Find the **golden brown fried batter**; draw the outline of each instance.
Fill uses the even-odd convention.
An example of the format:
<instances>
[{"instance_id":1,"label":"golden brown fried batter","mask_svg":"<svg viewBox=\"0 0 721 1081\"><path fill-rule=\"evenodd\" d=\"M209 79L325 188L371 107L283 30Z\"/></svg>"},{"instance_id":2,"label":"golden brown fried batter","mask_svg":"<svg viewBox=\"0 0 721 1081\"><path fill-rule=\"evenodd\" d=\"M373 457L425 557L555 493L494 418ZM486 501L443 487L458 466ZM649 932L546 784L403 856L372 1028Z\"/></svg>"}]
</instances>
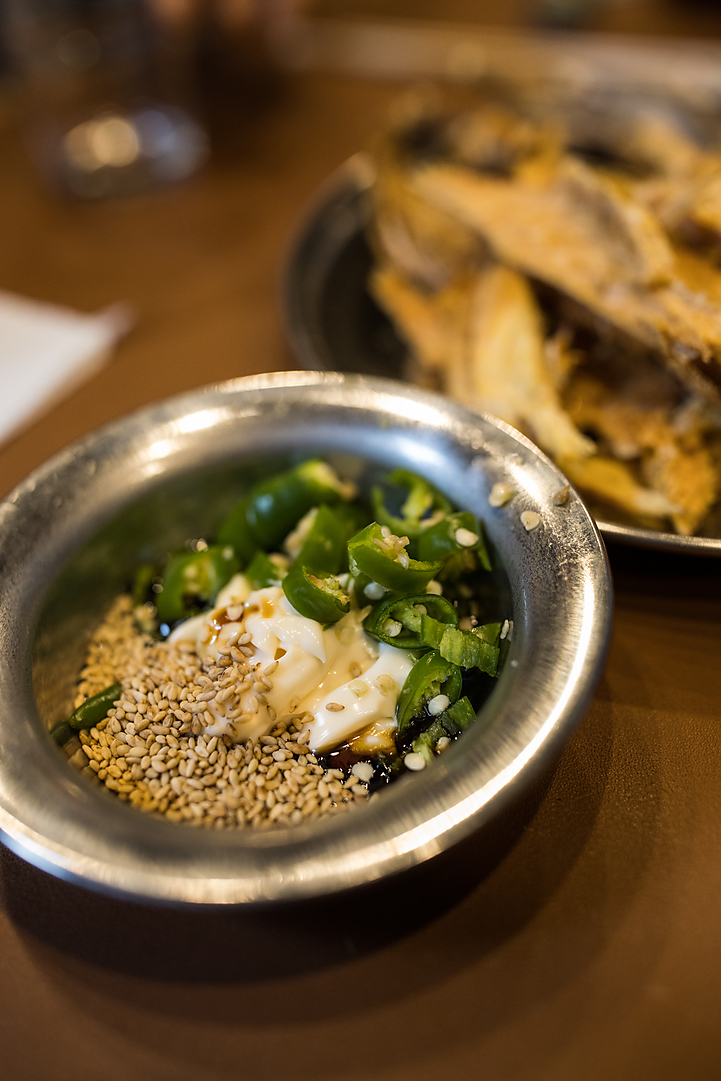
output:
<instances>
[{"instance_id":1,"label":"golden brown fried batter","mask_svg":"<svg viewBox=\"0 0 721 1081\"><path fill-rule=\"evenodd\" d=\"M575 458L588 456L596 451L593 443L581 434L563 408L545 362L543 320L529 284L523 276L507 267L497 265L479 274L471 305L468 338L468 360L471 403L496 415L527 432L553 456Z\"/></svg>"},{"instance_id":2,"label":"golden brown fried batter","mask_svg":"<svg viewBox=\"0 0 721 1081\"><path fill-rule=\"evenodd\" d=\"M659 112L616 118L602 130L609 161L592 163L575 148L570 132L550 120L538 121L494 105L447 105L435 97L426 114L423 96L416 96L376 144L375 221L370 235L380 262L372 278L372 290L413 350L423 374L459 400L493 412L531 435L585 492L660 528L668 519L680 534L696 533L720 494L719 465L710 448L721 428L721 272L694 241L715 231L721 243L721 156L702 149Z\"/></svg>"}]
</instances>

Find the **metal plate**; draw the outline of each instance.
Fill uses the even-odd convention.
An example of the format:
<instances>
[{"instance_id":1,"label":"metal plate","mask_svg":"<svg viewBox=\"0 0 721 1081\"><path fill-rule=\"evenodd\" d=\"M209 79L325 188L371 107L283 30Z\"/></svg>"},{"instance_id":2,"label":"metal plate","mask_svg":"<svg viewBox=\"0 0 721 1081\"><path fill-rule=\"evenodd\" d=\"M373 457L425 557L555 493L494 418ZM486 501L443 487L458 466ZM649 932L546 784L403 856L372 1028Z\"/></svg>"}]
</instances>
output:
<instances>
[{"instance_id":1,"label":"metal plate","mask_svg":"<svg viewBox=\"0 0 721 1081\"><path fill-rule=\"evenodd\" d=\"M364 235L370 212L367 196L369 170L362 155L356 155L330 178L307 213L292 244L283 285L283 308L288 337L301 365L308 370L323 369L387 376L400 379L408 379L407 349L396 333L394 327L370 295L365 284L374 260ZM627 544L685 554L721 557L721 538L713 536L684 537L677 534L643 528L612 518L607 508L595 519L604 537Z\"/></svg>"}]
</instances>

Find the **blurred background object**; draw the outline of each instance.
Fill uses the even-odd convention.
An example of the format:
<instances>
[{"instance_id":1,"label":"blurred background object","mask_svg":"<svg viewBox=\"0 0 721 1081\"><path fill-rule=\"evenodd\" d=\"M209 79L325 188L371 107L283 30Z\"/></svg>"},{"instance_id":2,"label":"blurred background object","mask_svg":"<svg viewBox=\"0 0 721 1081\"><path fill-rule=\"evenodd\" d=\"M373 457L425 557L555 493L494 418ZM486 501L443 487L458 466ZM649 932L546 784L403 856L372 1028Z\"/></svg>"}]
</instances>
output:
<instances>
[{"instance_id":1,"label":"blurred background object","mask_svg":"<svg viewBox=\"0 0 721 1081\"><path fill-rule=\"evenodd\" d=\"M145 0L6 0L6 42L11 69L19 78L21 109L31 153L46 178L77 197L94 198L131 194L187 176L198 168L207 154L207 138L201 126L192 116L192 79L181 39L165 33Z\"/></svg>"},{"instance_id":2,"label":"blurred background object","mask_svg":"<svg viewBox=\"0 0 721 1081\"><path fill-rule=\"evenodd\" d=\"M531 39L543 46L549 33L575 31L627 32L630 41L641 35L680 35L707 39L721 34L721 5L705 0L509 0L502 5L488 0L271 0L5 0L0 7L0 63L16 75L22 103L26 140L43 174L62 190L88 199L135 193L191 175L205 160L210 146L228 161L244 154L244 127L286 91L288 70L346 70L384 77L444 76L473 79L487 63L479 53L496 54L495 31ZM453 26L462 39L470 26L476 35L451 48L445 66L412 59L420 47L413 40L415 30L426 33L425 53L439 55ZM657 69L659 78L686 82L688 64L679 73L665 58ZM573 67L575 43L570 37L561 44L568 50L562 66ZM477 35L490 35L485 50Z\"/></svg>"},{"instance_id":3,"label":"blurred background object","mask_svg":"<svg viewBox=\"0 0 721 1081\"><path fill-rule=\"evenodd\" d=\"M544 25L581 27L606 32L697 35L721 34L721 6L717 0L505 0L502 4L494 0L315 0L312 11L321 17L368 19L385 18L472 22L488 26L523 27Z\"/></svg>"}]
</instances>

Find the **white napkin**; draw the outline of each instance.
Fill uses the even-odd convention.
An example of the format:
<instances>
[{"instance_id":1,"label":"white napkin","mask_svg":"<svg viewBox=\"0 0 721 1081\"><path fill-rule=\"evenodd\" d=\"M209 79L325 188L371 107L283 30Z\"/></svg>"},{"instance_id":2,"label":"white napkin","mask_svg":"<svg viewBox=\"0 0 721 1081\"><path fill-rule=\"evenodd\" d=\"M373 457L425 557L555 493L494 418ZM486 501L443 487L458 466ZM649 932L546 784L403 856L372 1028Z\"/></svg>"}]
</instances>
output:
<instances>
[{"instance_id":1,"label":"white napkin","mask_svg":"<svg viewBox=\"0 0 721 1081\"><path fill-rule=\"evenodd\" d=\"M88 378L106 362L116 341L130 329L133 319L129 308L122 304L114 305L98 313L90 315L0 291L0 443L5 441Z\"/></svg>"}]
</instances>

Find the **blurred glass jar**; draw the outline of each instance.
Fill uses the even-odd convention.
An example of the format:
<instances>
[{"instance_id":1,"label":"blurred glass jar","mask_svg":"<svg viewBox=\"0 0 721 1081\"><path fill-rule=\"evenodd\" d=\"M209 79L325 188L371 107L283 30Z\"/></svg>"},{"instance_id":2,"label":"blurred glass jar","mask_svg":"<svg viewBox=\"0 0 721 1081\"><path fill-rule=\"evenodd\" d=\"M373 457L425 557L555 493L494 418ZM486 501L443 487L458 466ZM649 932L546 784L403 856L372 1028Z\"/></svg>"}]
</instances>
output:
<instances>
[{"instance_id":1,"label":"blurred glass jar","mask_svg":"<svg viewBox=\"0 0 721 1081\"><path fill-rule=\"evenodd\" d=\"M52 183L81 198L97 199L132 194L189 176L204 162L208 151L208 138L189 107L192 89L188 49L182 39L161 32L144 0L5 0L9 49L20 83L30 150L39 168Z\"/></svg>"}]
</instances>

